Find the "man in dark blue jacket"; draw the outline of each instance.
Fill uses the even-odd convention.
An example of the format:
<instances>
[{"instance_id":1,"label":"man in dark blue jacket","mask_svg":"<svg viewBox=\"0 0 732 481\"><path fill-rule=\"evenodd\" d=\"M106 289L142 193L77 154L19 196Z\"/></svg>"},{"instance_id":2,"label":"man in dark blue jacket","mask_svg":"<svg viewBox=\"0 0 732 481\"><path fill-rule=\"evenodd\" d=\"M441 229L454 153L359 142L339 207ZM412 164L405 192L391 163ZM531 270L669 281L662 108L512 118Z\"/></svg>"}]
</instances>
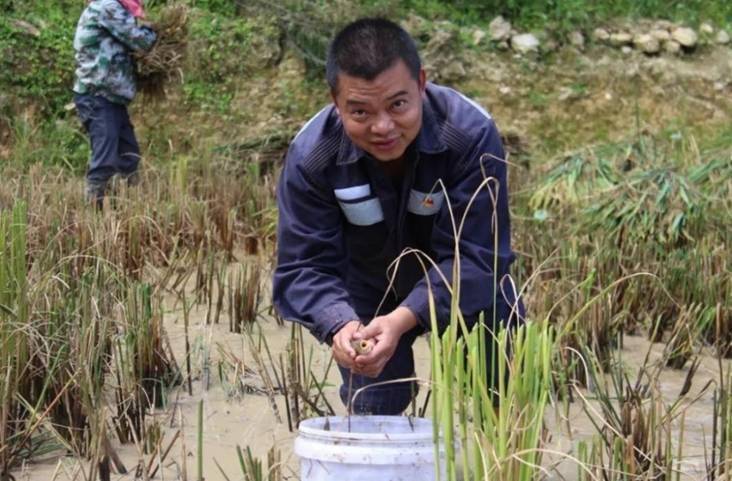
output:
<instances>
[{"instance_id":1,"label":"man in dark blue jacket","mask_svg":"<svg viewBox=\"0 0 732 481\"><path fill-rule=\"evenodd\" d=\"M278 264L274 275L273 302L283 318L303 324L322 342L329 342L345 383L340 392L343 402L349 404L349 394L364 386L377 383L355 398L353 412L397 415L407 407L415 390L412 382L382 383L415 375L412 345L417 336L432 327L429 299L433 298L438 329L450 321L453 263L459 251L460 311L470 323L482 313L490 329L519 318L522 311L507 273L512 260L505 158L500 136L488 112L455 90L427 83L414 42L400 26L383 19L362 19L348 25L335 37L329 50L326 74L334 103L321 110L301 129L290 146L278 188ZM374 347L366 354L357 353L352 341L367 340Z\"/></svg>"}]
</instances>

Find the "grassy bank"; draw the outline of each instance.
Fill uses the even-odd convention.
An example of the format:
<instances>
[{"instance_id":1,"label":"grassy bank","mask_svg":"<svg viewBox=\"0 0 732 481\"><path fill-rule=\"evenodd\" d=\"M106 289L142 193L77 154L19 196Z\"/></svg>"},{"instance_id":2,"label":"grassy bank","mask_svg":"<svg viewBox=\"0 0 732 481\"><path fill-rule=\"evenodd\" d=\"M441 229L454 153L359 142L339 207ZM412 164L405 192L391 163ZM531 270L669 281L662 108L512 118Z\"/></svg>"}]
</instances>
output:
<instances>
[{"instance_id":1,"label":"grassy bank","mask_svg":"<svg viewBox=\"0 0 732 481\"><path fill-rule=\"evenodd\" d=\"M496 15L502 15L521 27L531 29L556 28L564 32L587 29L617 18L658 18L695 25L707 21L723 26L732 22L732 6L727 2L718 0L710 1L695 0L670 2L661 0L621 1L562 0L550 2L528 0L514 1L489 1L463 0L455 2L444 2L437 0L412 0L404 3L407 11L411 10L429 18L446 17L460 24L468 24L490 22Z\"/></svg>"},{"instance_id":2,"label":"grassy bank","mask_svg":"<svg viewBox=\"0 0 732 481\"><path fill-rule=\"evenodd\" d=\"M192 41L191 58L185 70L185 99L192 108L212 107L223 110L237 82L280 61L286 50L300 57L314 78L322 78L325 45L338 26L358 16L380 14L401 20L414 13L430 20L448 20L463 27L484 26L497 15L502 14L521 29L548 29L560 35L572 30L588 30L617 18L662 18L696 26L701 22L709 22L718 27L726 27L732 23L732 6L721 0L663 2L655 0L611 2L605 1L570 0L547 3L530 1L504 2L416 0L396 3L390 0L345 2L326 10L314 1L274 4L254 2L188 0L193 10L191 34ZM3 9L8 13L0 18L0 85L11 98L2 98L0 114L8 116L18 108L32 104L53 115L58 114L69 100L73 73L73 33L83 4L72 0L27 2L5 0ZM154 15L165 2L149 2L150 16Z\"/></svg>"}]
</instances>

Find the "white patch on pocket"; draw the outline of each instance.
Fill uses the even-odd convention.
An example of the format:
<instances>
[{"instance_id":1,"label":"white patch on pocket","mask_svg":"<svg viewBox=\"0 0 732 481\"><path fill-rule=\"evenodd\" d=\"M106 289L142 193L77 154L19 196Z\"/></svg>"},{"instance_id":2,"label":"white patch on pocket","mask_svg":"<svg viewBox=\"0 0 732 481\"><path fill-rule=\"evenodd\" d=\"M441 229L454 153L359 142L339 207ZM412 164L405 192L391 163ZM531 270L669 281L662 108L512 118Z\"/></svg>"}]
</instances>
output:
<instances>
[{"instance_id":1,"label":"white patch on pocket","mask_svg":"<svg viewBox=\"0 0 732 481\"><path fill-rule=\"evenodd\" d=\"M422 216L428 216L436 214L441 208L444 198L444 193L440 191L432 193L427 193L411 190L410 193L408 205L408 211L414 214Z\"/></svg>"},{"instance_id":2,"label":"white patch on pocket","mask_svg":"<svg viewBox=\"0 0 732 481\"><path fill-rule=\"evenodd\" d=\"M373 225L384 220L382 208L378 198L372 198L352 203L339 201L339 204L348 221L352 224L360 226L368 226Z\"/></svg>"},{"instance_id":3,"label":"white patch on pocket","mask_svg":"<svg viewBox=\"0 0 732 481\"><path fill-rule=\"evenodd\" d=\"M346 188L334 189L335 196L338 200L345 201L349 201L361 198L368 197L371 193L370 184L364 184L362 185L358 185Z\"/></svg>"}]
</instances>

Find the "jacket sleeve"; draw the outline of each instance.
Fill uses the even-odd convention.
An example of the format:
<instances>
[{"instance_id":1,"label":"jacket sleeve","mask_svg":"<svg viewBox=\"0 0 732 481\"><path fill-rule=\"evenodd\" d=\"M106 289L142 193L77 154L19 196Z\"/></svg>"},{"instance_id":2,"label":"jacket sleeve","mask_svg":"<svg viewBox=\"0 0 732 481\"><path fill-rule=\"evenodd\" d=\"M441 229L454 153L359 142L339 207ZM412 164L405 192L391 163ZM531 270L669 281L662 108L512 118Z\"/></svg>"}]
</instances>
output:
<instances>
[{"instance_id":1,"label":"jacket sleeve","mask_svg":"<svg viewBox=\"0 0 732 481\"><path fill-rule=\"evenodd\" d=\"M503 297L500 283L514 257L510 247L510 228L505 157L499 133L491 121L482 134L469 148L453 169L446 183L446 189L450 204L445 201L436 218L432 234L432 246L438 267L452 285L453 263L455 255L455 236L448 209L452 208L457 229L460 229L460 220L465 217L459 244L460 266L460 282L459 303L462 314L469 322L475 320L481 311L492 317ZM438 328L442 331L450 321L451 295L433 266L428 273L413 289L401 305L409 308L416 314L421 325L427 329L431 328L429 301L430 289L435 302ZM466 215L465 213L471 198L486 178L494 178L481 188ZM515 302L508 298L503 305Z\"/></svg>"},{"instance_id":2,"label":"jacket sleeve","mask_svg":"<svg viewBox=\"0 0 732 481\"><path fill-rule=\"evenodd\" d=\"M341 213L332 191L316 183L300 164L294 162L291 148L277 188L277 201L279 210L277 266L275 270L273 282L273 302L280 315L287 320L301 323L321 342L329 341L332 334L349 321L359 319L351 303L344 284L344 275L346 268L345 248L343 242Z\"/></svg>"},{"instance_id":3,"label":"jacket sleeve","mask_svg":"<svg viewBox=\"0 0 732 481\"><path fill-rule=\"evenodd\" d=\"M157 34L150 28L142 26L138 26L134 18L122 5L115 1L107 3L99 14L99 23L105 29L116 39L132 50L147 51L152 48L157 38Z\"/></svg>"}]
</instances>

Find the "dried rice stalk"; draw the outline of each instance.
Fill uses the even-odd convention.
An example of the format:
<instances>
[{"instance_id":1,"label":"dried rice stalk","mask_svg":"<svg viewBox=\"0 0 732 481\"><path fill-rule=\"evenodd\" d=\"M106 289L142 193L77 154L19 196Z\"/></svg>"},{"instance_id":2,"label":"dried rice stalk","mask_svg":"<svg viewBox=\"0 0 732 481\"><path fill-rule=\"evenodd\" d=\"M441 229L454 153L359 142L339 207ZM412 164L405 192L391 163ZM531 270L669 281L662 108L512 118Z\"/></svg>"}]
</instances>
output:
<instances>
[{"instance_id":1,"label":"dried rice stalk","mask_svg":"<svg viewBox=\"0 0 732 481\"><path fill-rule=\"evenodd\" d=\"M136 54L137 77L138 91L152 98L165 98L165 83L182 80L182 64L186 54L188 31L188 8L183 5L173 5L164 9L161 13L159 20L152 25L158 36L157 40L153 48L148 52Z\"/></svg>"}]
</instances>

